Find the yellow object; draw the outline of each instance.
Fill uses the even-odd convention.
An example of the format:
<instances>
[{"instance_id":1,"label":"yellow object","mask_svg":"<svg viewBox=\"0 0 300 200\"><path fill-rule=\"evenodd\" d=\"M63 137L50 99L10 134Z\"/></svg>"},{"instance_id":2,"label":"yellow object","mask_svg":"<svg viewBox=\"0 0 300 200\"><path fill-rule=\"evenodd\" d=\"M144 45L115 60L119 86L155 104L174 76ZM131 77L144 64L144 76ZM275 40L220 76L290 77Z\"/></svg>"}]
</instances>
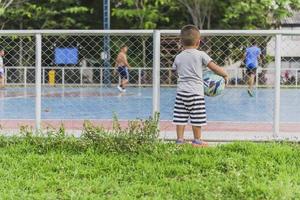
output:
<instances>
[{"instance_id":1,"label":"yellow object","mask_svg":"<svg viewBox=\"0 0 300 200\"><path fill-rule=\"evenodd\" d=\"M49 80L49 84L52 86L56 85L55 84L55 72L56 74L55 70L50 70L48 73Z\"/></svg>"}]
</instances>

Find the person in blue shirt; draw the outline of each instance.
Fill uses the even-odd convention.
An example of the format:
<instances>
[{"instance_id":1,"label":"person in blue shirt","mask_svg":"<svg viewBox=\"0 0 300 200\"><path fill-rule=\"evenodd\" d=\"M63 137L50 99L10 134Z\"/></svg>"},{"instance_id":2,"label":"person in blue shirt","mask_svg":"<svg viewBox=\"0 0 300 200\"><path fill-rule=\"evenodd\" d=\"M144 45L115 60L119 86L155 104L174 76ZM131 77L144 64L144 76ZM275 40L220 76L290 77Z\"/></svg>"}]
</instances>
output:
<instances>
[{"instance_id":1,"label":"person in blue shirt","mask_svg":"<svg viewBox=\"0 0 300 200\"><path fill-rule=\"evenodd\" d=\"M251 42L252 45L250 47L246 48L246 51L244 56L246 68L246 72L248 85L248 93L252 98L253 96L253 87L256 74L256 71L259 64L259 61L261 57L261 50L258 46L256 41L253 39Z\"/></svg>"}]
</instances>

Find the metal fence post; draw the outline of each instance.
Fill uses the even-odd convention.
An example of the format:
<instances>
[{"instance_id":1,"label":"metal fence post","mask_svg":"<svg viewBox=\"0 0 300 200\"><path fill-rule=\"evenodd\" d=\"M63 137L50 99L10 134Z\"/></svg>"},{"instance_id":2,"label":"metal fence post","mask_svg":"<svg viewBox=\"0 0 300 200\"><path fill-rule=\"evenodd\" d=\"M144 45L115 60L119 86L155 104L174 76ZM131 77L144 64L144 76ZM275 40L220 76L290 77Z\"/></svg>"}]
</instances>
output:
<instances>
[{"instance_id":1,"label":"metal fence post","mask_svg":"<svg viewBox=\"0 0 300 200\"><path fill-rule=\"evenodd\" d=\"M281 66L281 34L277 34L276 36L275 55L275 96L274 113L273 132L273 136L276 137L278 137L280 132L280 84Z\"/></svg>"},{"instance_id":2,"label":"metal fence post","mask_svg":"<svg viewBox=\"0 0 300 200\"><path fill-rule=\"evenodd\" d=\"M103 70L104 69L100 68L100 84L102 87L103 83Z\"/></svg>"},{"instance_id":3,"label":"metal fence post","mask_svg":"<svg viewBox=\"0 0 300 200\"><path fill-rule=\"evenodd\" d=\"M153 116L158 112L160 111L160 31L156 30L155 29L153 36L153 111Z\"/></svg>"},{"instance_id":4,"label":"metal fence post","mask_svg":"<svg viewBox=\"0 0 300 200\"><path fill-rule=\"evenodd\" d=\"M141 87L141 68L138 68L138 86Z\"/></svg>"},{"instance_id":5,"label":"metal fence post","mask_svg":"<svg viewBox=\"0 0 300 200\"><path fill-rule=\"evenodd\" d=\"M83 70L81 66L80 71L80 85L83 85Z\"/></svg>"},{"instance_id":6,"label":"metal fence post","mask_svg":"<svg viewBox=\"0 0 300 200\"><path fill-rule=\"evenodd\" d=\"M65 84L65 68L62 68L62 85L64 88Z\"/></svg>"},{"instance_id":7,"label":"metal fence post","mask_svg":"<svg viewBox=\"0 0 300 200\"><path fill-rule=\"evenodd\" d=\"M7 85L7 70L9 69L4 67L5 71L4 69L4 84Z\"/></svg>"},{"instance_id":8,"label":"metal fence post","mask_svg":"<svg viewBox=\"0 0 300 200\"><path fill-rule=\"evenodd\" d=\"M298 86L298 70L296 68L295 72L296 70L295 80L296 78L296 89Z\"/></svg>"},{"instance_id":9,"label":"metal fence post","mask_svg":"<svg viewBox=\"0 0 300 200\"><path fill-rule=\"evenodd\" d=\"M27 84L27 67L24 67L24 85L26 88Z\"/></svg>"},{"instance_id":10,"label":"metal fence post","mask_svg":"<svg viewBox=\"0 0 300 200\"><path fill-rule=\"evenodd\" d=\"M36 91L35 108L35 127L37 131L41 129L41 74L42 56L42 39L41 34L36 34L35 37L36 43L35 52L36 50L35 65L35 87Z\"/></svg>"},{"instance_id":11,"label":"metal fence post","mask_svg":"<svg viewBox=\"0 0 300 200\"><path fill-rule=\"evenodd\" d=\"M45 68L43 67L42 71L42 75L43 85L45 85Z\"/></svg>"}]
</instances>

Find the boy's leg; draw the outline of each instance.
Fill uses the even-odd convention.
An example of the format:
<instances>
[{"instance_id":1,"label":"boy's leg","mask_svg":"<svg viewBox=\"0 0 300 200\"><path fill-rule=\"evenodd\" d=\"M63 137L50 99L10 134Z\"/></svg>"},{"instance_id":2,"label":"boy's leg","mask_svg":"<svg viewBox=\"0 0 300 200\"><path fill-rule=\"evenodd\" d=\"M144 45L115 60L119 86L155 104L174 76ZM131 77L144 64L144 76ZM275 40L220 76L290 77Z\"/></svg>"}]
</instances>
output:
<instances>
[{"instance_id":1,"label":"boy's leg","mask_svg":"<svg viewBox=\"0 0 300 200\"><path fill-rule=\"evenodd\" d=\"M251 73L249 76L249 82L248 80L249 88L251 91L253 89L254 81L254 74Z\"/></svg>"},{"instance_id":2,"label":"boy's leg","mask_svg":"<svg viewBox=\"0 0 300 200\"><path fill-rule=\"evenodd\" d=\"M128 79L122 79L121 83L122 82L121 88L122 87L124 90L126 88L128 81Z\"/></svg>"},{"instance_id":3,"label":"boy's leg","mask_svg":"<svg viewBox=\"0 0 300 200\"><path fill-rule=\"evenodd\" d=\"M184 141L184 135L185 125L176 125L177 139L177 141Z\"/></svg>"},{"instance_id":4,"label":"boy's leg","mask_svg":"<svg viewBox=\"0 0 300 200\"><path fill-rule=\"evenodd\" d=\"M184 99L186 98L185 95L187 94L178 92L176 96L176 97L173 114L173 122L176 126L177 139L177 143L180 144L184 142L184 134L185 126L187 125L189 117L189 110L186 108Z\"/></svg>"},{"instance_id":5,"label":"boy's leg","mask_svg":"<svg viewBox=\"0 0 300 200\"><path fill-rule=\"evenodd\" d=\"M202 140L201 126L192 126L193 129L194 139L192 143L193 146L196 147L203 147L208 146L208 143Z\"/></svg>"},{"instance_id":6,"label":"boy's leg","mask_svg":"<svg viewBox=\"0 0 300 200\"><path fill-rule=\"evenodd\" d=\"M192 141L193 146L207 146L207 142L202 141L201 127L206 125L206 116L205 101L204 97L203 97L199 95L194 98L194 103L192 107L191 108L191 117L190 115L192 127L194 136L194 138L193 143Z\"/></svg>"},{"instance_id":7,"label":"boy's leg","mask_svg":"<svg viewBox=\"0 0 300 200\"><path fill-rule=\"evenodd\" d=\"M3 76L0 76L0 88L4 88L4 80Z\"/></svg>"},{"instance_id":8,"label":"boy's leg","mask_svg":"<svg viewBox=\"0 0 300 200\"><path fill-rule=\"evenodd\" d=\"M247 79L248 87L248 93L252 98L253 96L253 88L255 77L255 71L252 69L247 69L247 77L248 81Z\"/></svg>"},{"instance_id":9,"label":"boy's leg","mask_svg":"<svg viewBox=\"0 0 300 200\"><path fill-rule=\"evenodd\" d=\"M199 126L192 126L194 137L195 140L201 140L202 136L201 131L201 127Z\"/></svg>"}]
</instances>

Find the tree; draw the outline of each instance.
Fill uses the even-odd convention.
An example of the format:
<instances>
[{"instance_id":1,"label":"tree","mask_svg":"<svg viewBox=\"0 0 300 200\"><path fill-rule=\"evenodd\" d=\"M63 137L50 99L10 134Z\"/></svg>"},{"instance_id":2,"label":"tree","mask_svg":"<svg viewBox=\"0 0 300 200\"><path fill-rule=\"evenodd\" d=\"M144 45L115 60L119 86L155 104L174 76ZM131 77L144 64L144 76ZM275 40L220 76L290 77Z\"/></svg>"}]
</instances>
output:
<instances>
[{"instance_id":1,"label":"tree","mask_svg":"<svg viewBox=\"0 0 300 200\"><path fill-rule=\"evenodd\" d=\"M2 28L11 29L17 29L21 28L28 29L57 29L80 28L88 28L83 21L87 18L85 14L91 14L92 10L86 6L82 6L80 0L42 0L38 1L32 0L14 0L15 1L11 6L6 8L5 12L0 16L1 24Z\"/></svg>"},{"instance_id":2,"label":"tree","mask_svg":"<svg viewBox=\"0 0 300 200\"><path fill-rule=\"evenodd\" d=\"M300 7L300 0L258 0L240 1L230 0L225 11L223 22L225 28L247 29L266 28L277 28L281 25L281 20L287 17L292 15L293 10L298 10Z\"/></svg>"},{"instance_id":3,"label":"tree","mask_svg":"<svg viewBox=\"0 0 300 200\"><path fill-rule=\"evenodd\" d=\"M6 9L12 4L14 0L0 0L0 15L3 15Z\"/></svg>"},{"instance_id":4,"label":"tree","mask_svg":"<svg viewBox=\"0 0 300 200\"><path fill-rule=\"evenodd\" d=\"M115 6L112 10L112 15L116 17L125 21L130 24L129 28L148 29L152 29L156 28L159 22L168 22L169 18L162 13L164 12L160 12L163 7L171 5L171 0L124 0L120 1L115 1L113 2ZM141 42L143 51L142 54L142 66L146 68L146 42L148 38L142 37Z\"/></svg>"},{"instance_id":5,"label":"tree","mask_svg":"<svg viewBox=\"0 0 300 200\"><path fill-rule=\"evenodd\" d=\"M151 29L156 28L158 23L161 21L169 21L169 18L163 14L160 10L162 7L171 3L171 0L123 0L121 1L114 1L115 5L115 6L112 10L112 15L117 17L118 18L124 19L128 22L131 23L132 27L131 28L147 29Z\"/></svg>"},{"instance_id":6,"label":"tree","mask_svg":"<svg viewBox=\"0 0 300 200\"><path fill-rule=\"evenodd\" d=\"M206 24L206 28L209 29L211 28L211 22L212 12L216 2L215 0L178 0L187 10L192 19L194 26L195 24L198 28L203 29L205 24Z\"/></svg>"}]
</instances>

